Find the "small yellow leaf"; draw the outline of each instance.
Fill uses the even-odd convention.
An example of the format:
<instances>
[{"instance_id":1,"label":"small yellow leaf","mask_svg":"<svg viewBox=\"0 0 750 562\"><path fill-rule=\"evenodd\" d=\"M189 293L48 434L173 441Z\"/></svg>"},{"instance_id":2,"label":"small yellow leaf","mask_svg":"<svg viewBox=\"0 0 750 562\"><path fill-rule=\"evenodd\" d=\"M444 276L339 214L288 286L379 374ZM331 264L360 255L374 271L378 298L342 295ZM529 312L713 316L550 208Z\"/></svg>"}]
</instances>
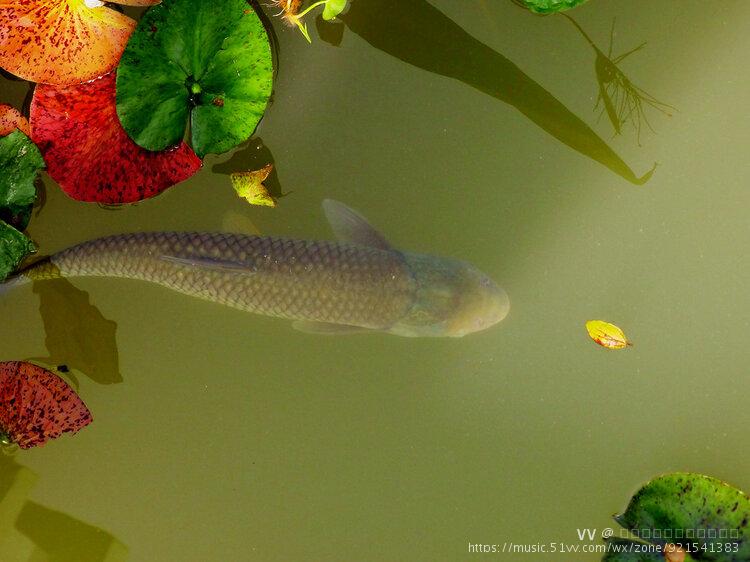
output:
<instances>
[{"instance_id":1,"label":"small yellow leaf","mask_svg":"<svg viewBox=\"0 0 750 562\"><path fill-rule=\"evenodd\" d=\"M276 200L272 197L263 183L268 177L273 169L273 164L269 164L259 170L253 171L232 173L230 176L234 189L241 198L245 199L252 205L276 207Z\"/></svg>"},{"instance_id":2,"label":"small yellow leaf","mask_svg":"<svg viewBox=\"0 0 750 562\"><path fill-rule=\"evenodd\" d=\"M624 333L619 327L607 322L599 320L591 320L586 323L586 328L590 337L599 345L608 349L621 349L632 345L627 339Z\"/></svg>"}]
</instances>

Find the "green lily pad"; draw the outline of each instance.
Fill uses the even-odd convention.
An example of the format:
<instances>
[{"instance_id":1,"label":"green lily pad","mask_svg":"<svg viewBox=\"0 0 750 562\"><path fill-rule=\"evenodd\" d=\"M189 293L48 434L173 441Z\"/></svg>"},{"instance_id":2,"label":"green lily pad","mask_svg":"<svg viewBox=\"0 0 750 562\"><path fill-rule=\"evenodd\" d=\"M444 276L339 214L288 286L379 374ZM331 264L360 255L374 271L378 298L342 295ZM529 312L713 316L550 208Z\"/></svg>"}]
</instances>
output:
<instances>
[{"instance_id":1,"label":"green lily pad","mask_svg":"<svg viewBox=\"0 0 750 562\"><path fill-rule=\"evenodd\" d=\"M39 170L43 169L45 164L40 152L34 143L19 129L0 139L0 218L12 223L23 230L28 222L30 209L36 198L36 190L34 182Z\"/></svg>"},{"instance_id":2,"label":"green lily pad","mask_svg":"<svg viewBox=\"0 0 750 562\"><path fill-rule=\"evenodd\" d=\"M150 8L141 19L124 52L117 73L117 113L126 132L141 147L155 152L179 144L190 121L193 150L201 157L208 153L223 153L243 142L252 135L266 108L272 90L273 68L271 49L267 33L260 19L246 0L165 0L160 4Z\"/></svg>"},{"instance_id":3,"label":"green lily pad","mask_svg":"<svg viewBox=\"0 0 750 562\"><path fill-rule=\"evenodd\" d=\"M747 528L750 518L750 501L744 493L714 478L693 473L673 473L656 478L645 485L634 495L624 513L615 517L616 521L642 539L658 545L671 544L684 545L689 552L695 552L695 558L712 562L736 562L750 560L750 537ZM612 560L641 560L628 558L613 558Z\"/></svg>"},{"instance_id":4,"label":"green lily pad","mask_svg":"<svg viewBox=\"0 0 750 562\"><path fill-rule=\"evenodd\" d=\"M567 10L584 3L587 0L516 0L516 2L532 11L533 12L541 14L549 14Z\"/></svg>"},{"instance_id":5,"label":"green lily pad","mask_svg":"<svg viewBox=\"0 0 750 562\"><path fill-rule=\"evenodd\" d=\"M28 255L35 252L36 248L31 240L26 236L14 228L3 221L0 221L0 283L6 279L11 273L17 269L23 259Z\"/></svg>"}]
</instances>

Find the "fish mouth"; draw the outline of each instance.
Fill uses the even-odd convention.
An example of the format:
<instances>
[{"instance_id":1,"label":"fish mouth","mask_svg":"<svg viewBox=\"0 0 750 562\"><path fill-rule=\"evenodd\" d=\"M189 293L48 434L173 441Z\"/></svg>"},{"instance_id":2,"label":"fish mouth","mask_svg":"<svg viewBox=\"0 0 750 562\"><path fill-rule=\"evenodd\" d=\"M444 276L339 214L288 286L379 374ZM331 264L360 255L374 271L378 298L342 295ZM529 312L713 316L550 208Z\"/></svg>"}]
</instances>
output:
<instances>
[{"instance_id":1,"label":"fish mouth","mask_svg":"<svg viewBox=\"0 0 750 562\"><path fill-rule=\"evenodd\" d=\"M509 315L511 305L510 299L506 291L487 278L483 278L481 285L482 289L467 297L462 312L454 321L449 335L456 337L462 337L468 334L483 331L499 323Z\"/></svg>"}]
</instances>

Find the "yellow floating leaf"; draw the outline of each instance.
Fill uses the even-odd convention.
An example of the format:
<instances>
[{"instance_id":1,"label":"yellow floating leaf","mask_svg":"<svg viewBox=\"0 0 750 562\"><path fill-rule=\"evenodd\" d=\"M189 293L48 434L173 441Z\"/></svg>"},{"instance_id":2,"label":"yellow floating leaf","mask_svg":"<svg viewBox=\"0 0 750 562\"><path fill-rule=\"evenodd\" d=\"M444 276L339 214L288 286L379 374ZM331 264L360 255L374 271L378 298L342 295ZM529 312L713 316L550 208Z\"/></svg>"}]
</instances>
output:
<instances>
[{"instance_id":1,"label":"yellow floating leaf","mask_svg":"<svg viewBox=\"0 0 750 562\"><path fill-rule=\"evenodd\" d=\"M234 189L241 198L245 199L252 205L276 207L276 201L270 194L262 182L266 180L273 169L273 164L269 164L259 170L253 171L232 173L230 176Z\"/></svg>"},{"instance_id":2,"label":"yellow floating leaf","mask_svg":"<svg viewBox=\"0 0 750 562\"><path fill-rule=\"evenodd\" d=\"M627 339L623 331L617 326L607 322L599 320L591 320L586 323L586 328L590 337L599 345L608 349L621 349L632 345Z\"/></svg>"}]
</instances>

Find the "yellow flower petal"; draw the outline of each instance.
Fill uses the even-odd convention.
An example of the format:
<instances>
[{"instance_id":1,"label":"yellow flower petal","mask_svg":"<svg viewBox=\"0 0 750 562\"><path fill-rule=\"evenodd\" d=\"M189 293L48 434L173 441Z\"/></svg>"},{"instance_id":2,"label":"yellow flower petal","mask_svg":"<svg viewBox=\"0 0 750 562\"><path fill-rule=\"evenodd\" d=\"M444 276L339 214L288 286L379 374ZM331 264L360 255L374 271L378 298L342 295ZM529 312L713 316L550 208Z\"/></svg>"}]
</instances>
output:
<instances>
[{"instance_id":1,"label":"yellow flower petal","mask_svg":"<svg viewBox=\"0 0 750 562\"><path fill-rule=\"evenodd\" d=\"M252 205L276 207L276 201L270 194L262 182L266 180L273 169L273 164L269 164L259 170L255 171L232 173L230 176L234 189L241 198L245 199Z\"/></svg>"},{"instance_id":2,"label":"yellow flower petal","mask_svg":"<svg viewBox=\"0 0 750 562\"><path fill-rule=\"evenodd\" d=\"M600 320L591 320L586 323L586 328L590 337L599 345L608 349L621 349L632 345L628 340L622 330L616 325Z\"/></svg>"}]
</instances>

